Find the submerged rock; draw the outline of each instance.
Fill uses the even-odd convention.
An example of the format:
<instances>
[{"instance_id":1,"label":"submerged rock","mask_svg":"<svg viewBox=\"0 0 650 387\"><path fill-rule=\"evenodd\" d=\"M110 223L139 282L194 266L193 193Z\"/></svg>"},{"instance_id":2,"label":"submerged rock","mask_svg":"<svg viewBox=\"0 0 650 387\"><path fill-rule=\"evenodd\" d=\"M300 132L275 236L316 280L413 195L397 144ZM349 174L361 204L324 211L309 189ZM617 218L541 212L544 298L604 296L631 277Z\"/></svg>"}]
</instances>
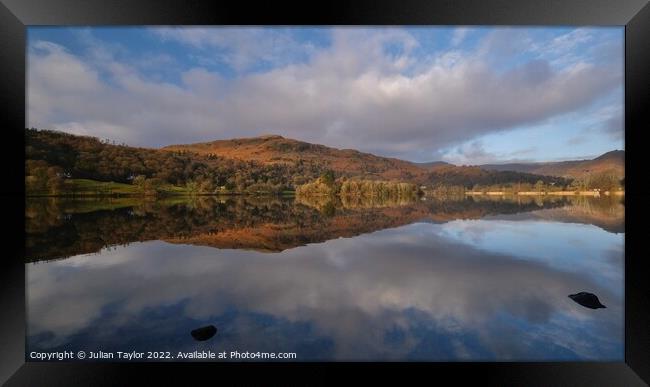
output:
<instances>
[{"instance_id":1,"label":"submerged rock","mask_svg":"<svg viewBox=\"0 0 650 387\"><path fill-rule=\"evenodd\" d=\"M217 331L216 327L212 325L208 325L208 326L198 328L191 331L191 335L195 340L199 341L203 341L207 340L211 338L215 335Z\"/></svg>"},{"instance_id":2,"label":"submerged rock","mask_svg":"<svg viewBox=\"0 0 650 387\"><path fill-rule=\"evenodd\" d=\"M585 292L581 292L569 295L570 298L577 303L585 307L593 309L606 308L606 305L601 304L597 296L591 293Z\"/></svg>"}]
</instances>

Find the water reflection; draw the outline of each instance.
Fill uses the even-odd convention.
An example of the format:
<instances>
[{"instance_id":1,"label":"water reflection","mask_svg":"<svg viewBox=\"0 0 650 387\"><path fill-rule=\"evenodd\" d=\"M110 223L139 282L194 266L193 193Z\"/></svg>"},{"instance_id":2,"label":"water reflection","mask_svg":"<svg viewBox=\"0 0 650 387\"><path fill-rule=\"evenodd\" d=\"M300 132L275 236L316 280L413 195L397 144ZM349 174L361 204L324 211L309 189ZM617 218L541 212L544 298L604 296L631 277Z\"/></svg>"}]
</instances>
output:
<instances>
[{"instance_id":1,"label":"water reflection","mask_svg":"<svg viewBox=\"0 0 650 387\"><path fill-rule=\"evenodd\" d=\"M50 211L27 213L30 238L53 242L59 231L69 239L49 249L31 240L32 259L94 252L54 261L28 264L28 350L187 350L296 352L298 360L621 360L623 355L623 236L593 225L583 215L569 218L582 203L569 200L516 202L473 200L416 202L387 207L333 203L334 211L322 209L319 204L277 199L253 201L242 198L184 203L113 203L114 208L88 212L71 203L38 202ZM607 308L594 310L583 307L566 296L578 290L593 291ZM210 340L198 343L186 333L213 323L220 332ZM622 211L607 211L608 217L622 217ZM593 246L588 255L575 246ZM562 221L555 221L549 211L562 215ZM525 242L542 241L535 249ZM209 238L224 232L229 238ZM513 228L522 232L514 239ZM241 235L250 239L232 241Z\"/></svg>"},{"instance_id":2,"label":"water reflection","mask_svg":"<svg viewBox=\"0 0 650 387\"><path fill-rule=\"evenodd\" d=\"M162 240L177 243L276 252L303 245L343 237L350 237L373 231L410 224L417 221L444 222L461 219L476 219L507 214L525 219L549 217L563 221L591 224L606 224L607 229L624 230L623 206L619 202L608 201L587 213L581 209L594 207L593 201L578 201L556 197L544 200L528 197L515 201L482 199L409 201L390 202L371 200L333 200L325 198L295 201L289 198L259 198L243 197L229 198L199 197L192 199L177 199L162 201L145 201L133 199L91 200L29 199L26 204L26 261L49 260L98 251L107 246L122 245L137 241ZM541 209L555 209L555 211L537 211ZM596 211L605 205L606 210Z\"/></svg>"}]
</instances>

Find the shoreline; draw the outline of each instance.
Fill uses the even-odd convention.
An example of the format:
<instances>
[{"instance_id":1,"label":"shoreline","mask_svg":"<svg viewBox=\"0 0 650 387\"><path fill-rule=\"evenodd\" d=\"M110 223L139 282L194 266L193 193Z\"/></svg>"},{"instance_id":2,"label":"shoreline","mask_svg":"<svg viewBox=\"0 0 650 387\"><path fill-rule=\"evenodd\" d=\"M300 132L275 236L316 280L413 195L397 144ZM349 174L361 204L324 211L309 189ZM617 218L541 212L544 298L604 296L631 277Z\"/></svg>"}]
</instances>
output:
<instances>
[{"instance_id":1,"label":"shoreline","mask_svg":"<svg viewBox=\"0 0 650 387\"><path fill-rule=\"evenodd\" d=\"M212 196L216 197L235 196L255 196L259 197L270 196L295 196L294 191L285 191L278 193L242 193L238 192L220 193L196 193L192 194L188 193L164 193L155 195L132 194L128 193L94 194L26 194L24 198L69 198L73 199L94 198L146 198L157 199L179 197L203 197Z\"/></svg>"}]
</instances>

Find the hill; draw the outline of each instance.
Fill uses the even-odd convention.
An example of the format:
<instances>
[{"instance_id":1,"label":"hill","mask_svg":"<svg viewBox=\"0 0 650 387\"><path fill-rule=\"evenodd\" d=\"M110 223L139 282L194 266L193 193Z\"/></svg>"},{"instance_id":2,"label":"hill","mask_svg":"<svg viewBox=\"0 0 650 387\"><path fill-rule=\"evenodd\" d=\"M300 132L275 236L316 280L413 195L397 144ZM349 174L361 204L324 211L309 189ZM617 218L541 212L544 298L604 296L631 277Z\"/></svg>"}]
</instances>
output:
<instances>
[{"instance_id":1,"label":"hill","mask_svg":"<svg viewBox=\"0 0 650 387\"><path fill-rule=\"evenodd\" d=\"M498 171L510 171L571 178L581 178L589 174L596 174L610 172L614 174L620 179L624 177L625 161L625 152L622 150L615 150L606 153L596 158L589 160L577 160L558 162L536 163L489 164L482 165L478 166L483 169Z\"/></svg>"},{"instance_id":2,"label":"hill","mask_svg":"<svg viewBox=\"0 0 650 387\"><path fill-rule=\"evenodd\" d=\"M188 152L204 156L215 156L244 161L252 161L267 165L299 165L303 164L316 165L321 169L327 169L332 170L341 176L410 181L414 180L421 181L426 180L426 169L400 159L381 157L351 149L338 149L317 144L313 144L283 137L278 135L270 135L257 137L232 139L182 145L171 145L161 149L171 151Z\"/></svg>"},{"instance_id":3,"label":"hill","mask_svg":"<svg viewBox=\"0 0 650 387\"><path fill-rule=\"evenodd\" d=\"M442 167L450 166L454 166L453 164L442 161L434 161L430 162L424 162L416 163L414 162L413 164L421 168L424 168L429 170L433 170Z\"/></svg>"},{"instance_id":4,"label":"hill","mask_svg":"<svg viewBox=\"0 0 650 387\"><path fill-rule=\"evenodd\" d=\"M111 144L90 136L79 136L57 131L25 129L26 150L26 189L29 194L69 194L67 180L84 179L100 182L109 182L140 185L143 192L157 192L170 185L183 187L197 193L239 193L280 192L293 189L295 185L304 183L318 177L325 170L315 163L273 164L262 163L251 160L246 161L217 156Z\"/></svg>"},{"instance_id":5,"label":"hill","mask_svg":"<svg viewBox=\"0 0 650 387\"><path fill-rule=\"evenodd\" d=\"M569 181L552 177L547 177L524 173L491 171L475 167L460 167L445 162L415 163L394 158L383 157L350 149L338 149L282 137L277 134L257 137L232 139L183 145L171 145L161 149L169 151L194 154L205 157L218 157L260 163L264 165L310 166L319 170L332 170L337 177L397 181L426 185L455 185L469 188L477 184L482 185L505 184L516 182L534 183L541 180L545 183L569 184Z\"/></svg>"},{"instance_id":6,"label":"hill","mask_svg":"<svg viewBox=\"0 0 650 387\"><path fill-rule=\"evenodd\" d=\"M134 193L155 195L170 190L189 193L278 193L292 190L330 172L338 179L378 180L410 183L429 187L454 185L470 188L478 184L483 186L522 183L534 184L540 180L546 184L566 185L571 182L561 178L507 171L493 171L475 167L458 167L450 164L436 163L435 167L426 168L408 161L378 156L349 149L338 149L285 138L277 135L216 141L193 144L168 146L161 149L154 149L112 144L93 137L79 136L57 131L26 129L26 187L28 194L46 194L63 195L74 194L70 180L85 179L97 182L110 182L135 185L139 187ZM102 190L116 194L118 190Z\"/></svg>"}]
</instances>

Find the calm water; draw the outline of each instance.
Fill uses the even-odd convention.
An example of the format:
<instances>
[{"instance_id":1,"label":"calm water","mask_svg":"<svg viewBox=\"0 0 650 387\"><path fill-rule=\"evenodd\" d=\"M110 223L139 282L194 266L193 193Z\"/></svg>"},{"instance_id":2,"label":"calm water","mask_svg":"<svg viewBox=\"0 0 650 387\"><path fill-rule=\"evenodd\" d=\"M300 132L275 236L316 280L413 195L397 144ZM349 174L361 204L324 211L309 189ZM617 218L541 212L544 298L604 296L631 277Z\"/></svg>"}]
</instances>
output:
<instances>
[{"instance_id":1,"label":"calm water","mask_svg":"<svg viewBox=\"0 0 650 387\"><path fill-rule=\"evenodd\" d=\"M204 198L193 200L142 202L125 199L106 201L27 200L27 247L28 351L184 351L295 352L298 360L424 360L428 361L623 360L624 207L619 198L532 200L430 200L414 202L310 202L273 198ZM567 296L583 291L595 293L606 309L588 309ZM190 334L193 329L212 324L219 332L208 341L196 342Z\"/></svg>"}]
</instances>

